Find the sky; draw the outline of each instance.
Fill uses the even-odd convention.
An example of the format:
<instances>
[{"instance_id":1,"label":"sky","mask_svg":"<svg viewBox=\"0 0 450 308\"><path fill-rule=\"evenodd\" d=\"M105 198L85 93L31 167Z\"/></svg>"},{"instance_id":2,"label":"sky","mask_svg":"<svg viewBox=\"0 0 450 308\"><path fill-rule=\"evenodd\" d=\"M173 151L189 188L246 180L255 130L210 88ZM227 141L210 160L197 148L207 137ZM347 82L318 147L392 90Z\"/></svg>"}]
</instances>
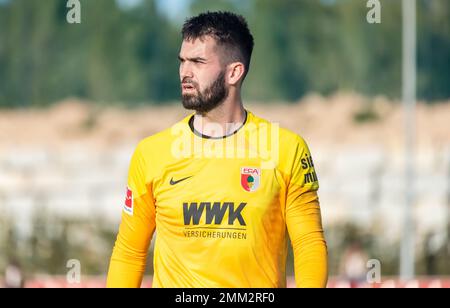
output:
<instances>
[{"instance_id":1,"label":"sky","mask_svg":"<svg viewBox=\"0 0 450 308\"><path fill-rule=\"evenodd\" d=\"M194 0L156 0L157 9L168 17L174 21L181 20L185 20L183 19L189 15L188 10L190 3ZM130 9L140 4L143 0L116 0L120 7L124 9ZM0 0L0 5L6 5L13 0Z\"/></svg>"},{"instance_id":2,"label":"sky","mask_svg":"<svg viewBox=\"0 0 450 308\"><path fill-rule=\"evenodd\" d=\"M192 0L156 0L157 9L169 18L174 21L184 20L184 18L188 15L187 11ZM134 7L140 4L143 0L116 0L120 7L125 9Z\"/></svg>"}]
</instances>

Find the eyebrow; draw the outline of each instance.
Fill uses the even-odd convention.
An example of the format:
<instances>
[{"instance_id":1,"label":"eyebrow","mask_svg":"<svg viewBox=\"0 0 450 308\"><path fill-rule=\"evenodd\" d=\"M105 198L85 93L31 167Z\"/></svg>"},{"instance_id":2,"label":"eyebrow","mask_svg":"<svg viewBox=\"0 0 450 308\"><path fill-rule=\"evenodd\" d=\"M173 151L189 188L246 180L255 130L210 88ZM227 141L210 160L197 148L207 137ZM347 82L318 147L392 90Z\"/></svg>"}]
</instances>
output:
<instances>
[{"instance_id":1,"label":"eyebrow","mask_svg":"<svg viewBox=\"0 0 450 308\"><path fill-rule=\"evenodd\" d=\"M179 55L178 58L181 61L188 60L186 61L197 62L205 62L208 61L204 58L200 57L187 58L184 58Z\"/></svg>"}]
</instances>

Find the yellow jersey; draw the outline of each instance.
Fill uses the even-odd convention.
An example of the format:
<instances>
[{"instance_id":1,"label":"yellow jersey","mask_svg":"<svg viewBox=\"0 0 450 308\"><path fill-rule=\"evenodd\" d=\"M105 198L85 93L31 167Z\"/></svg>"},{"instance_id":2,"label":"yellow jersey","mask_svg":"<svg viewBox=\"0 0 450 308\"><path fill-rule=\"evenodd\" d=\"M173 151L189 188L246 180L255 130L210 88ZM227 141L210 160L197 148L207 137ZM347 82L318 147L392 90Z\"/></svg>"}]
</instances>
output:
<instances>
[{"instance_id":1,"label":"yellow jersey","mask_svg":"<svg viewBox=\"0 0 450 308\"><path fill-rule=\"evenodd\" d=\"M300 287L325 287L327 282L327 250L323 232L317 191L319 186L311 154L305 141L298 135L260 118L246 110L246 122L231 135L220 138L212 138L202 135L195 130L193 124L194 115L190 115L170 128L140 141L132 157L129 170L127 195L123 210L121 223L111 259L107 282L107 287L140 287L145 270L149 245L155 231L153 287L227 287L260 288L286 287L286 262L289 236L293 248L296 285Z\"/></svg>"}]
</instances>

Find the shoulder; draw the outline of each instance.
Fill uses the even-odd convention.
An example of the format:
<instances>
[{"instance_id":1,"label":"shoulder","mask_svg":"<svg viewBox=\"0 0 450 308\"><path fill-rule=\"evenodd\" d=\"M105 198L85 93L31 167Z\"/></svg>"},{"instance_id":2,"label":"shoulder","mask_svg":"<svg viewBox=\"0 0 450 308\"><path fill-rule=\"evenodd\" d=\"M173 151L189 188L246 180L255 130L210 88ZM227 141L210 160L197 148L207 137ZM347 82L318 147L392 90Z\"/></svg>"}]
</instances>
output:
<instances>
[{"instance_id":1,"label":"shoulder","mask_svg":"<svg viewBox=\"0 0 450 308\"><path fill-rule=\"evenodd\" d=\"M141 158L142 162L150 169L156 171L171 163L177 156L172 153L174 144L175 144L177 138L180 138L180 129L184 131L188 130L188 117L174 124L170 127L147 137L141 140L137 145L134 152L134 156Z\"/></svg>"},{"instance_id":2,"label":"shoulder","mask_svg":"<svg viewBox=\"0 0 450 308\"><path fill-rule=\"evenodd\" d=\"M295 171L296 167L302 160L306 159L311 156L309 148L306 142L302 136L290 130L284 128L280 128L280 140L279 151L280 155L279 164L279 169L285 173L289 174Z\"/></svg>"},{"instance_id":3,"label":"shoulder","mask_svg":"<svg viewBox=\"0 0 450 308\"><path fill-rule=\"evenodd\" d=\"M270 147L272 151L270 157L275 163L276 168L284 174L284 175L289 176L295 171L297 166L301 163L302 159L308 159L311 155L307 143L303 137L298 133L280 126L279 123L271 122L267 120L254 116L255 120L254 122L257 126L260 134L264 132L269 132Z\"/></svg>"},{"instance_id":4,"label":"shoulder","mask_svg":"<svg viewBox=\"0 0 450 308\"><path fill-rule=\"evenodd\" d=\"M288 129L281 127L280 130L280 141L282 141L286 146L290 146L294 148L300 147L301 148L307 146L307 144L303 137L299 134L292 131Z\"/></svg>"},{"instance_id":5,"label":"shoulder","mask_svg":"<svg viewBox=\"0 0 450 308\"><path fill-rule=\"evenodd\" d=\"M136 149L144 155L152 155L152 153L157 153L159 157L165 152L170 151L172 144L175 139L179 137L180 130L188 130L188 121L191 116L191 114L178 122L167 128L161 131L147 137L143 139L139 142Z\"/></svg>"},{"instance_id":6,"label":"shoulder","mask_svg":"<svg viewBox=\"0 0 450 308\"><path fill-rule=\"evenodd\" d=\"M307 143L303 137L298 133L286 128L282 127L279 123L271 122L267 120L254 115L253 116L254 122L261 132L266 126L270 129L266 130L271 133L272 138L277 137L279 146L281 152L288 150L287 152L294 151L299 149L303 149L308 147Z\"/></svg>"}]
</instances>

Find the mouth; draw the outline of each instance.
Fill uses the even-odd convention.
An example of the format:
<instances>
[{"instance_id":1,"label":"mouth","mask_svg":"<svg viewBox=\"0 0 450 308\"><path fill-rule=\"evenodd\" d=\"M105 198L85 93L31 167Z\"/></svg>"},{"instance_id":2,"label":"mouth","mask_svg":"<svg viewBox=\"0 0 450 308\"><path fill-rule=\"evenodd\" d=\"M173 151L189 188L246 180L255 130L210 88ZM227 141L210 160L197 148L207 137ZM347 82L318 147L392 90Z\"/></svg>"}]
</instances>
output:
<instances>
[{"instance_id":1,"label":"mouth","mask_svg":"<svg viewBox=\"0 0 450 308\"><path fill-rule=\"evenodd\" d=\"M182 86L182 90L185 91L191 91L195 90L195 87L191 84L187 83L183 83Z\"/></svg>"}]
</instances>

